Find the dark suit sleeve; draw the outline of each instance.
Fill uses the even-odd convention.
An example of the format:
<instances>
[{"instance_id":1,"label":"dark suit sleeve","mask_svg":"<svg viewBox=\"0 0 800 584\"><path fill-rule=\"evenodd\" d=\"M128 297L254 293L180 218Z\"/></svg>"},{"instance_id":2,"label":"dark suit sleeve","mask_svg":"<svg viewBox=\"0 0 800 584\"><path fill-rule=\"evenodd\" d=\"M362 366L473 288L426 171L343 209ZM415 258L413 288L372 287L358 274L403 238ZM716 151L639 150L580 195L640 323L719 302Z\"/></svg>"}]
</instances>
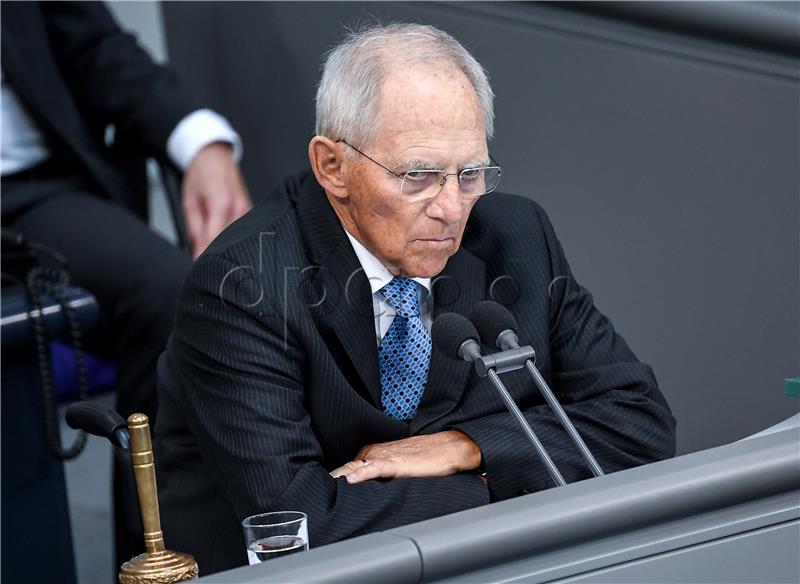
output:
<instances>
[{"instance_id":1,"label":"dark suit sleeve","mask_svg":"<svg viewBox=\"0 0 800 584\"><path fill-rule=\"evenodd\" d=\"M532 226L535 241L544 241L547 247L550 263L542 272L550 272L550 375L547 381L603 470L608 473L673 456L675 447L675 421L659 389L651 368L639 361L606 317L598 311L589 292L576 283L549 219L540 207L531 202L536 220ZM521 464L519 460L533 461L533 448L508 413L504 412L459 424L457 428L472 437L481 448L493 501L555 486L554 482L538 458L530 464ZM547 405L528 408L524 414L561 473L568 483L593 476L588 467Z\"/></svg>"},{"instance_id":2,"label":"dark suit sleeve","mask_svg":"<svg viewBox=\"0 0 800 584\"><path fill-rule=\"evenodd\" d=\"M275 510L302 510L308 514L311 544L316 546L371 531L386 529L488 503L489 495L485 485L472 473L441 478L376 480L349 486L345 479L332 479L323 465L324 454L314 434L314 422L308 415L304 388L306 356L290 330L284 330L284 322L273 313L250 270L217 255L204 255L190 273L179 300L176 327L168 355L174 378L179 380L178 398L190 429L217 484L239 519L254 513ZM349 421L341 420L345 432Z\"/></svg>"},{"instance_id":3,"label":"dark suit sleeve","mask_svg":"<svg viewBox=\"0 0 800 584\"><path fill-rule=\"evenodd\" d=\"M96 124L112 123L128 136L135 136L150 149L163 154L169 134L183 117L199 107L168 68L155 64L133 36L120 29L102 2L42 2L41 8L54 54L64 76L85 115Z\"/></svg>"}]
</instances>

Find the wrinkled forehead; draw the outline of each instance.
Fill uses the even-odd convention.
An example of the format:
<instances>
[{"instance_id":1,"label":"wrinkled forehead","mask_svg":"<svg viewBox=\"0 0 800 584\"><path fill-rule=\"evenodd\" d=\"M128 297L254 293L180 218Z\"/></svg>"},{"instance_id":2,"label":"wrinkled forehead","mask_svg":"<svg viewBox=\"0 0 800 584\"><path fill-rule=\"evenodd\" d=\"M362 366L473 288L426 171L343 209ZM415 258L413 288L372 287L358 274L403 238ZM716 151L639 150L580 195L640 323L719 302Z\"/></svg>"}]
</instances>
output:
<instances>
[{"instance_id":1,"label":"wrinkled forehead","mask_svg":"<svg viewBox=\"0 0 800 584\"><path fill-rule=\"evenodd\" d=\"M384 76L378 94L379 134L393 133L403 130L474 133L485 134L484 120L476 93L466 75L458 68L452 65L436 63L432 64L423 62L389 69Z\"/></svg>"}]
</instances>

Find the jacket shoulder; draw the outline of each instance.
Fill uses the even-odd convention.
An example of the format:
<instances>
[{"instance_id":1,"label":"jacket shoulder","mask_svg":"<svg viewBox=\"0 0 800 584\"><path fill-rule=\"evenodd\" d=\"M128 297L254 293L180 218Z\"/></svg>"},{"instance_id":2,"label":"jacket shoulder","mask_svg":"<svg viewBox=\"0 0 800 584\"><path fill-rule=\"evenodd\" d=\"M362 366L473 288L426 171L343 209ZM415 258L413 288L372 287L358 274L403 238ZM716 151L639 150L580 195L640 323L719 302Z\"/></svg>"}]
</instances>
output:
<instances>
[{"instance_id":1,"label":"jacket shoulder","mask_svg":"<svg viewBox=\"0 0 800 584\"><path fill-rule=\"evenodd\" d=\"M544 228L548 221L546 214L542 207L533 200L523 196L501 193L494 193L480 199L474 208L470 216L465 233L464 242L467 246L492 242L501 240L505 242L519 238L524 238L529 241L533 238L544 237Z\"/></svg>"}]
</instances>

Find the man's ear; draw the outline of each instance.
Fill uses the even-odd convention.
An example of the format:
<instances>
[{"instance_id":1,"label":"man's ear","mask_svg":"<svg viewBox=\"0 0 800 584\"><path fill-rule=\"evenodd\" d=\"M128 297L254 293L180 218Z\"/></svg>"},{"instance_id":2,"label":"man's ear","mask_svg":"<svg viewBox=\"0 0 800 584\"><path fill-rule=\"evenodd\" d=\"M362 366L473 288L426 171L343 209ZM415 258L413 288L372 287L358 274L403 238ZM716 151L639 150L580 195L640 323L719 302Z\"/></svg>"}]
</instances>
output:
<instances>
[{"instance_id":1,"label":"man's ear","mask_svg":"<svg viewBox=\"0 0 800 584\"><path fill-rule=\"evenodd\" d=\"M308 152L311 168L318 182L329 195L339 198L346 198L349 194L344 178L344 155L343 150L338 143L324 136L314 136L309 143Z\"/></svg>"}]
</instances>

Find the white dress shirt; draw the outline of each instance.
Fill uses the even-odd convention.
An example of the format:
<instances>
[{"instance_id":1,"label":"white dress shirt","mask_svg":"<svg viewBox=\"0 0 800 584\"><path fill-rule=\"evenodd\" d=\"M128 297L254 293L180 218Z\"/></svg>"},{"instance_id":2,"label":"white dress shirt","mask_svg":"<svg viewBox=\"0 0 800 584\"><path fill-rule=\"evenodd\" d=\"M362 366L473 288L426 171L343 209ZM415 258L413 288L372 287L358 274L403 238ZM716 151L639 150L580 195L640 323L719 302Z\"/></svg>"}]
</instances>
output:
<instances>
[{"instance_id":1,"label":"white dress shirt","mask_svg":"<svg viewBox=\"0 0 800 584\"><path fill-rule=\"evenodd\" d=\"M394 278L391 272L368 250L358 240L345 230L348 238L369 281L372 293L373 310L375 325L376 343L379 344L394 320L396 312L385 300L380 290ZM410 278L422 286L420 301L420 318L429 332L432 324L432 312L433 300L431 286L431 278Z\"/></svg>"},{"instance_id":2,"label":"white dress shirt","mask_svg":"<svg viewBox=\"0 0 800 584\"><path fill-rule=\"evenodd\" d=\"M222 141L231 144L234 161L238 163L241 159L242 153L242 144L239 136L224 117L209 109L201 109L187 115L178 123L169 136L167 143L167 152L171 160L184 172L188 169L195 156L204 147L214 142Z\"/></svg>"},{"instance_id":3,"label":"white dress shirt","mask_svg":"<svg viewBox=\"0 0 800 584\"><path fill-rule=\"evenodd\" d=\"M4 175L15 173L34 166L48 158L50 154L49 150L36 124L28 112L6 80L0 67L0 83L2 90L0 97L0 107L2 114L0 129L0 172Z\"/></svg>"}]
</instances>

